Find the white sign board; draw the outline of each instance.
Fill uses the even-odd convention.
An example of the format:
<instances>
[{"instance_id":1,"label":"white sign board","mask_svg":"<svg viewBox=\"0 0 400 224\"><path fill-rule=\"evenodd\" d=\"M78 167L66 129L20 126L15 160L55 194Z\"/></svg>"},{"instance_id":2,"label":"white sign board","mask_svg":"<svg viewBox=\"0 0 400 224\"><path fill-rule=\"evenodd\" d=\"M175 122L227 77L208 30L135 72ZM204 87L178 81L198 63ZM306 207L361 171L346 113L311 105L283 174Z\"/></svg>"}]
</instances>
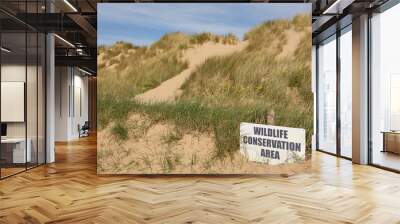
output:
<instances>
[{"instance_id":1,"label":"white sign board","mask_svg":"<svg viewBox=\"0 0 400 224\"><path fill-rule=\"evenodd\" d=\"M244 155L251 161L266 163L272 165L287 163L293 163L298 161L305 160L305 149L306 145L305 136L305 129L293 128L276 126L247 123L242 122L240 125L240 152Z\"/></svg>"}]
</instances>

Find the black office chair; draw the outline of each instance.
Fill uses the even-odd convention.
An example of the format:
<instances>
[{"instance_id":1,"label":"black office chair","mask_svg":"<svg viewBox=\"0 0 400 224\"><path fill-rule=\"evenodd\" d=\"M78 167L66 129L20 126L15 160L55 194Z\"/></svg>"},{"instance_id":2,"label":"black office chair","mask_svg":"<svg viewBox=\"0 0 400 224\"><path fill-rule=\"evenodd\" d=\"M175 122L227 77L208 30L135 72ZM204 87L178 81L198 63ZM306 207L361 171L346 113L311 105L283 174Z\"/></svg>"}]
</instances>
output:
<instances>
[{"instance_id":1,"label":"black office chair","mask_svg":"<svg viewBox=\"0 0 400 224\"><path fill-rule=\"evenodd\" d=\"M79 130L79 138L84 137L90 136L89 135L90 126L89 121L85 121L84 125L81 127L78 126Z\"/></svg>"}]
</instances>

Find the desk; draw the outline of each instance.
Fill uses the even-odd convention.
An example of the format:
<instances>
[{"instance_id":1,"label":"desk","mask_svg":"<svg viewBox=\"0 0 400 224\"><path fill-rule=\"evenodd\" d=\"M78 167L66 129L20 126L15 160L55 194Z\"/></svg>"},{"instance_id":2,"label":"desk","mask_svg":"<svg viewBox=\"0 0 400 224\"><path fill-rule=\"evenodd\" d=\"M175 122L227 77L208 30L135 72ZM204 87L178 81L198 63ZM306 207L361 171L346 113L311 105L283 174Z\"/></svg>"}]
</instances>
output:
<instances>
[{"instance_id":1,"label":"desk","mask_svg":"<svg viewBox=\"0 0 400 224\"><path fill-rule=\"evenodd\" d=\"M32 158L31 149L32 142L30 138L28 138L26 142L28 143L26 149L27 149L25 152L25 138L7 138L5 139L1 139L2 151L2 159L6 159L6 163L11 163L18 164L22 163L31 162L31 156Z\"/></svg>"},{"instance_id":2,"label":"desk","mask_svg":"<svg viewBox=\"0 0 400 224\"><path fill-rule=\"evenodd\" d=\"M383 148L382 152L389 152L393 153L400 154L400 132L398 131L385 131L380 133L384 134L383 135Z\"/></svg>"}]
</instances>

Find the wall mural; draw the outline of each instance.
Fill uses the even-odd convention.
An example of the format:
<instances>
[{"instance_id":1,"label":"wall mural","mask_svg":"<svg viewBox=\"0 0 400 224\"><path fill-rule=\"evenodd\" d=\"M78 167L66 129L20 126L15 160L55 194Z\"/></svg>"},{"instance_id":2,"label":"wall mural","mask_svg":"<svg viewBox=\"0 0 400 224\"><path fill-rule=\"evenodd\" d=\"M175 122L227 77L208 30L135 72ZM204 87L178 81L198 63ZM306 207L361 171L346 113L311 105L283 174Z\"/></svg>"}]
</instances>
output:
<instances>
[{"instance_id":1,"label":"wall mural","mask_svg":"<svg viewBox=\"0 0 400 224\"><path fill-rule=\"evenodd\" d=\"M98 155L98 174L248 174L291 173L308 169L313 122L313 95L311 89L311 4L278 4L256 3L230 4L166 4L102 3L98 5Z\"/></svg>"}]
</instances>

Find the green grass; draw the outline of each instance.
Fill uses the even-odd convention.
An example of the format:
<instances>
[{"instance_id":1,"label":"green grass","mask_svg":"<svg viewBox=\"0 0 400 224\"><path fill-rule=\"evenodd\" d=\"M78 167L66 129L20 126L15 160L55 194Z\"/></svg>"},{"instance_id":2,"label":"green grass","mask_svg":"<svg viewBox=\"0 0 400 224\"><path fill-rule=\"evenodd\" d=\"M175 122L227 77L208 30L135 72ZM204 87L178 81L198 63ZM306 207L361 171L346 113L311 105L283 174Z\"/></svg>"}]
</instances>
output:
<instances>
[{"instance_id":1,"label":"green grass","mask_svg":"<svg viewBox=\"0 0 400 224\"><path fill-rule=\"evenodd\" d=\"M132 106L132 104L131 100L123 99L115 99L112 97L102 97L98 96L97 104L98 116L98 120L99 130L103 129L112 121L120 122L121 123L126 119L128 114L131 110Z\"/></svg>"},{"instance_id":2,"label":"green grass","mask_svg":"<svg viewBox=\"0 0 400 224\"><path fill-rule=\"evenodd\" d=\"M131 101L130 106L130 112L144 114L150 119L155 122L166 121L174 123L178 127L183 130L189 130L210 133L214 135L217 148L214 156L220 158L230 155L239 149L239 126L240 122L245 122L266 123L267 115L267 108L261 105L254 105L251 107L231 107L206 106L193 101L179 101L175 103L166 103L144 104L138 103ZM170 133L163 137L167 144L179 141L183 133L179 132ZM120 114L125 117L126 115ZM123 119L122 117L117 119Z\"/></svg>"},{"instance_id":3,"label":"green grass","mask_svg":"<svg viewBox=\"0 0 400 224\"><path fill-rule=\"evenodd\" d=\"M226 44L236 44L239 40L234 34L230 33L229 33L225 35L217 35L207 32L202 32L204 33L195 34L190 37L190 43L193 44L199 44L199 45L203 44L207 42L221 43Z\"/></svg>"},{"instance_id":4,"label":"green grass","mask_svg":"<svg viewBox=\"0 0 400 224\"><path fill-rule=\"evenodd\" d=\"M206 106L193 101L179 101L175 103L167 103L145 104L138 103L134 101L120 102L110 101L109 103L101 104L109 106L109 112L105 114L101 114L100 120L107 118L107 123L111 121L118 121L112 128L112 132L118 139L123 140L128 138L128 129L123 121L127 119L129 113L138 113L143 114L153 122L168 121L173 123L178 127L182 129L195 131L212 133L215 137L215 142L217 149L214 156L220 158L231 155L239 148L239 126L240 122L245 122L266 123L267 115L267 108L261 105L234 107L230 106L228 107ZM166 134L163 138L165 143L170 144L179 141L182 137L182 131L174 131ZM99 125L105 125L104 119ZM108 117L106 114L110 114Z\"/></svg>"},{"instance_id":5,"label":"green grass","mask_svg":"<svg viewBox=\"0 0 400 224\"><path fill-rule=\"evenodd\" d=\"M126 127L124 127L126 126L120 123L118 123L116 124L112 127L112 134L116 136L118 139L122 140L126 140L128 137L128 131Z\"/></svg>"},{"instance_id":6,"label":"green grass","mask_svg":"<svg viewBox=\"0 0 400 224\"><path fill-rule=\"evenodd\" d=\"M212 133L215 137L215 142L218 150L216 151L214 156L220 158L233 153L239 148L239 126L240 122L267 123L267 108L261 105L243 106L238 107L232 106L226 107L210 106L206 106L194 101L179 101L175 103L166 103L144 104L133 101L119 102L110 101L101 105L108 105L108 113L104 114L99 114L99 120L103 121L98 125L104 125L111 121L118 121L112 130L112 133L122 140L126 139L128 132L124 122L127 118L129 113L137 113L145 115L154 122L166 121L174 123L178 127L183 130L188 130ZM168 143L179 141L182 136L181 131L173 133L170 133L163 138ZM113 115L108 117L106 114Z\"/></svg>"}]
</instances>

